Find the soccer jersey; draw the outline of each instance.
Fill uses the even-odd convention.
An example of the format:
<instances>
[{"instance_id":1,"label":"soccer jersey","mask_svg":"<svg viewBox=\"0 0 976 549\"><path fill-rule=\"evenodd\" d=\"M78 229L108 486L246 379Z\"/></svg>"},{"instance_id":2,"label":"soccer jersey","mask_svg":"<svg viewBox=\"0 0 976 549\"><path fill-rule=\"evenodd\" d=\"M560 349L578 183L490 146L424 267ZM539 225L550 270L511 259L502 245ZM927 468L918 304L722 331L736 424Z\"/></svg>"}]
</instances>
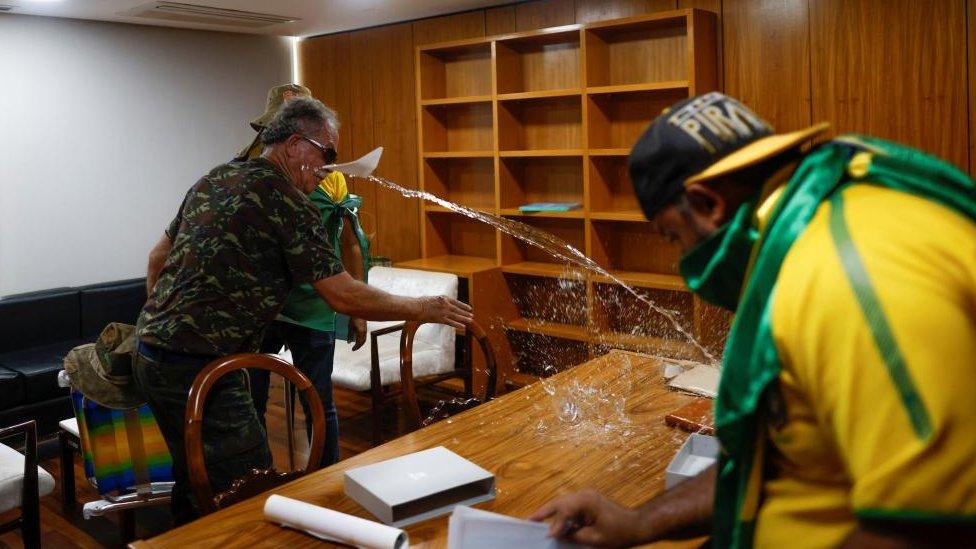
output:
<instances>
[{"instance_id":1,"label":"soccer jersey","mask_svg":"<svg viewBox=\"0 0 976 549\"><path fill-rule=\"evenodd\" d=\"M823 205L786 256L772 295L772 333L782 365L778 386L779 406L770 406L766 422L769 448L754 541L760 547L837 546L855 530L857 518L933 521L976 520L976 363L976 224L948 208L909 194L867 184L856 184ZM863 313L865 302L877 303L880 317ZM851 281L852 266L861 283L856 291Z\"/></svg>"}]
</instances>

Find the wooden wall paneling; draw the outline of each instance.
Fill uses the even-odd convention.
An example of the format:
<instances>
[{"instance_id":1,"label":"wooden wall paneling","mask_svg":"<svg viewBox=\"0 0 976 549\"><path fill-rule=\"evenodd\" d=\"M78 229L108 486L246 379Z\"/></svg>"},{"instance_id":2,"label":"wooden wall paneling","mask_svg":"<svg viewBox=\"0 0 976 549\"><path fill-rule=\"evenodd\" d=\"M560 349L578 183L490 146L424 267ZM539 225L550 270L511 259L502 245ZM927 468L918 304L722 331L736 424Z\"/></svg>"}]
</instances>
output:
<instances>
[{"instance_id":1,"label":"wooden wall paneling","mask_svg":"<svg viewBox=\"0 0 976 549\"><path fill-rule=\"evenodd\" d=\"M375 92L375 62L380 53L371 40L374 30L365 30L349 33L349 72L335 74L346 75L341 79L351 90L349 114L346 119L346 136L351 142L350 159L357 158L373 149L378 144L374 138L374 119L373 100ZM380 238L379 230L380 222L377 213L376 184L353 178L350 182L350 191L363 198L363 205L360 211L360 216L364 229L371 241L371 254L376 255L383 255L387 252ZM388 55L388 51L381 54Z\"/></svg>"},{"instance_id":2,"label":"wooden wall paneling","mask_svg":"<svg viewBox=\"0 0 976 549\"><path fill-rule=\"evenodd\" d=\"M970 128L969 133L970 159L970 177L976 177L976 0L967 0L967 7L968 14L967 23L967 30L969 70L969 110Z\"/></svg>"},{"instance_id":3,"label":"wooden wall paneling","mask_svg":"<svg viewBox=\"0 0 976 549\"><path fill-rule=\"evenodd\" d=\"M835 133L858 132L902 142L946 159L965 170L968 166L968 122L962 114L967 109L965 0L893 1L871 0L810 0L813 97L813 119L831 121Z\"/></svg>"},{"instance_id":4,"label":"wooden wall paneling","mask_svg":"<svg viewBox=\"0 0 976 549\"><path fill-rule=\"evenodd\" d=\"M373 31L371 37L371 50L376 52L374 67L373 134L378 144L384 146L384 155L376 174L408 188L418 188L418 148L416 128L414 61L412 24L408 23L382 27ZM420 231L419 214L422 201L406 198L392 190L378 188L376 192L376 210L383 220L377 227L378 238L386 255L394 262L417 258L420 254L419 235Z\"/></svg>"},{"instance_id":5,"label":"wooden wall paneling","mask_svg":"<svg viewBox=\"0 0 976 549\"><path fill-rule=\"evenodd\" d=\"M324 51L327 45L325 41L319 39L301 40L298 45L299 51L299 82L309 88L312 92L313 96L322 100L324 88L326 84L322 67L323 60L326 55Z\"/></svg>"},{"instance_id":6,"label":"wooden wall paneling","mask_svg":"<svg viewBox=\"0 0 976 549\"><path fill-rule=\"evenodd\" d=\"M791 131L811 125L810 92L810 65L809 20L806 2L783 2L779 0L723 0L725 86L726 92L749 106L779 131Z\"/></svg>"},{"instance_id":7,"label":"wooden wall paneling","mask_svg":"<svg viewBox=\"0 0 976 549\"><path fill-rule=\"evenodd\" d=\"M527 2L516 4L515 9L517 31L525 31L571 24L575 23L576 18L574 0L534 0Z\"/></svg>"},{"instance_id":8,"label":"wooden wall paneling","mask_svg":"<svg viewBox=\"0 0 976 549\"><path fill-rule=\"evenodd\" d=\"M586 23L640 15L653 12L671 10L676 8L676 0L575 0L575 23Z\"/></svg>"},{"instance_id":9,"label":"wooden wall paneling","mask_svg":"<svg viewBox=\"0 0 976 549\"><path fill-rule=\"evenodd\" d=\"M484 10L485 16L485 32L486 36L505 34L516 32L516 14L514 5L507 5Z\"/></svg>"},{"instance_id":10,"label":"wooden wall paneling","mask_svg":"<svg viewBox=\"0 0 976 549\"><path fill-rule=\"evenodd\" d=\"M415 46L463 39L481 37L485 35L485 10L480 10L419 20L412 23L414 42Z\"/></svg>"},{"instance_id":11,"label":"wooden wall paneling","mask_svg":"<svg viewBox=\"0 0 976 549\"><path fill-rule=\"evenodd\" d=\"M311 88L315 96L337 112L341 124L339 141L337 149L340 161L352 159L351 108L353 92L347 80L332 76L338 74L350 75L349 43L350 39L349 34L336 34L301 41L300 55L319 55L318 62L308 62L303 64L302 81Z\"/></svg>"}]
</instances>

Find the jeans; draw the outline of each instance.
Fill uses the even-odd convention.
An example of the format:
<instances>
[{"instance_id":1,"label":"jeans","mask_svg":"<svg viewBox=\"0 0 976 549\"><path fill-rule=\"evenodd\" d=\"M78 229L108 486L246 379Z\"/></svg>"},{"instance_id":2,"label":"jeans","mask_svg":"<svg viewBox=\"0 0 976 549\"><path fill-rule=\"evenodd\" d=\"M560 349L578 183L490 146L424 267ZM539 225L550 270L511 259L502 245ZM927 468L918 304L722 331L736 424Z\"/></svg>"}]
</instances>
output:
<instances>
[{"instance_id":1,"label":"jeans","mask_svg":"<svg viewBox=\"0 0 976 549\"><path fill-rule=\"evenodd\" d=\"M269 328L261 347L261 353L277 353L285 343L291 351L294 365L309 378L319 395L325 412L326 426L325 446L320 466L324 467L339 462L338 427L338 419L333 397L332 375L335 345L335 332L324 332L285 322L276 322ZM270 377L269 371L250 369L251 393L260 422L264 425L267 406ZM311 413L307 402L303 396L301 400L306 419L306 434L311 439Z\"/></svg>"},{"instance_id":2,"label":"jeans","mask_svg":"<svg viewBox=\"0 0 976 549\"><path fill-rule=\"evenodd\" d=\"M209 392L204 409L202 435L206 468L211 486L215 495L230 488L234 481L244 476L252 469L266 469L271 467L272 459L265 432L259 421L245 384L244 371L235 371L219 379ZM172 491L171 507L175 525L183 524L198 517L199 513L189 480L184 439L186 410L189 390L196 376L211 357L193 359L186 356L168 356L164 350L147 357L141 347L135 357L133 371L135 382L146 398L173 458L173 473L175 484Z\"/></svg>"}]
</instances>

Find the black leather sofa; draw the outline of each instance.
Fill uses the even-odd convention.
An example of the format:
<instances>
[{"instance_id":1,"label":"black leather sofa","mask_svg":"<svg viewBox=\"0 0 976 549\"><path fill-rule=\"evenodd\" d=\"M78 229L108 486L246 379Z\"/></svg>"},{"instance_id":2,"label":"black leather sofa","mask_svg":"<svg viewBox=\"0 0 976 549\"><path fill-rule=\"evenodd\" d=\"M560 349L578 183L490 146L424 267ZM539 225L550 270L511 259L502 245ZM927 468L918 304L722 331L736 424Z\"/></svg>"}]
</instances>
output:
<instances>
[{"instance_id":1,"label":"black leather sofa","mask_svg":"<svg viewBox=\"0 0 976 549\"><path fill-rule=\"evenodd\" d=\"M67 389L57 386L57 376L67 352L77 345L94 341L106 324L115 321L134 324L146 298L145 279L141 278L80 287L60 288L10 296L0 299L0 426L16 424L31 419L37 420L38 436L55 433L59 421L72 415Z\"/></svg>"}]
</instances>

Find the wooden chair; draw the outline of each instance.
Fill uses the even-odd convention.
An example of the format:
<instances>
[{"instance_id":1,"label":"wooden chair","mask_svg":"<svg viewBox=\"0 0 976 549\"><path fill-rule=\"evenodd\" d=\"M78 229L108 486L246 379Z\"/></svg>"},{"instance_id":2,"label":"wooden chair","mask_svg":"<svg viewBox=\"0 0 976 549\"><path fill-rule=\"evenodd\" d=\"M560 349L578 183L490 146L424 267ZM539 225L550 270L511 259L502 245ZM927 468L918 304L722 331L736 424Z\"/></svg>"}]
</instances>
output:
<instances>
[{"instance_id":1,"label":"wooden chair","mask_svg":"<svg viewBox=\"0 0 976 549\"><path fill-rule=\"evenodd\" d=\"M0 429L0 440L17 435L23 434L25 439L24 455L0 443L0 469L13 470L23 469L23 475L13 477L3 476L0 480L0 513L18 507L22 509L19 517L0 526L0 534L19 528L21 532L24 546L29 549L40 548L40 497L49 494L54 488L54 478L37 465L37 442L35 421L31 420L20 424Z\"/></svg>"},{"instance_id":2,"label":"wooden chair","mask_svg":"<svg viewBox=\"0 0 976 549\"><path fill-rule=\"evenodd\" d=\"M414 427L426 426L432 423L471 408L494 398L497 373L497 364L493 350L484 330L474 321L466 330L460 331L459 335L463 336L463 367L456 371L456 375L464 376L466 393L471 397L453 399L439 404L432 412L426 420L422 420L417 394L418 387L443 381L443 375L418 378L414 377L412 368L413 354L413 342L418 329L422 323L411 321L403 324L400 343L401 390L404 411L408 422ZM471 338L476 339L485 358L486 368L486 378L485 395L483 400L473 396L472 385L472 377L473 369L471 357Z\"/></svg>"},{"instance_id":3,"label":"wooden chair","mask_svg":"<svg viewBox=\"0 0 976 549\"><path fill-rule=\"evenodd\" d=\"M310 380L291 364L275 356L260 354L237 354L212 361L197 375L190 389L186 414L185 441L188 472L194 495L202 513L206 514L238 502L317 470L324 450L325 432L326 428L324 410L320 399ZM229 489L217 495L213 494L206 467L202 441L203 411L207 396L214 384L222 377L232 372L247 368L265 369L282 376L302 393L309 402L312 416L312 439L310 445L310 454L306 467L302 471L279 472L273 468L265 470L253 470L243 477L235 481Z\"/></svg>"}]
</instances>

